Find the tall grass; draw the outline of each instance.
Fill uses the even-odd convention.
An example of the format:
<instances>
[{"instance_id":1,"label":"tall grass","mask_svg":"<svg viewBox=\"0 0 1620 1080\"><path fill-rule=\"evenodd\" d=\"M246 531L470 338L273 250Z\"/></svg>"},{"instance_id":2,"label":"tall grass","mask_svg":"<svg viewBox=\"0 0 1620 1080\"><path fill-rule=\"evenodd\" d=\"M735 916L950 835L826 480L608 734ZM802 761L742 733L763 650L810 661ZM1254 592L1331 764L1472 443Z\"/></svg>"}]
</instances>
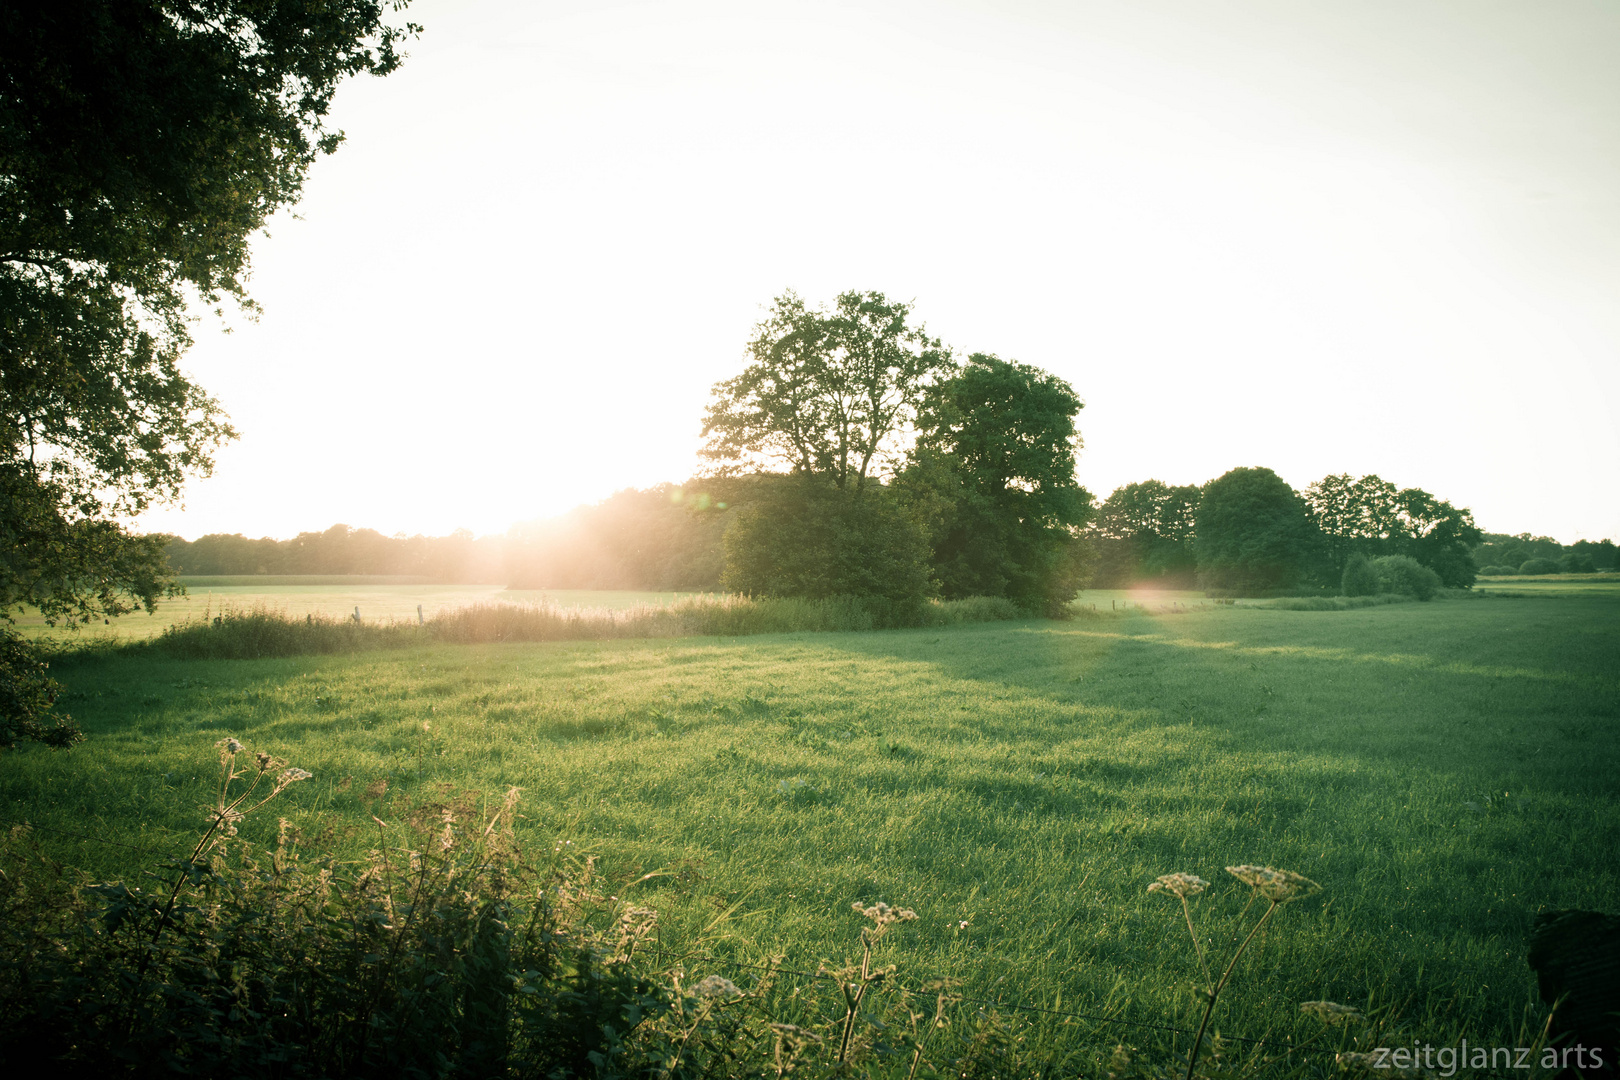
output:
<instances>
[{"instance_id":1,"label":"tall grass","mask_svg":"<svg viewBox=\"0 0 1620 1080\"><path fill-rule=\"evenodd\" d=\"M623 609L562 607L551 603L480 603L449 610L424 623L372 623L312 615L299 619L268 607L229 608L172 626L152 641L128 646L186 659L236 659L346 653L444 643L534 642L750 635L801 632L865 631L898 627L936 627L1025 618L1028 614L1006 599L978 597L955 601L934 601L905 612L862 598L801 599L697 596L664 606L644 605Z\"/></svg>"}]
</instances>

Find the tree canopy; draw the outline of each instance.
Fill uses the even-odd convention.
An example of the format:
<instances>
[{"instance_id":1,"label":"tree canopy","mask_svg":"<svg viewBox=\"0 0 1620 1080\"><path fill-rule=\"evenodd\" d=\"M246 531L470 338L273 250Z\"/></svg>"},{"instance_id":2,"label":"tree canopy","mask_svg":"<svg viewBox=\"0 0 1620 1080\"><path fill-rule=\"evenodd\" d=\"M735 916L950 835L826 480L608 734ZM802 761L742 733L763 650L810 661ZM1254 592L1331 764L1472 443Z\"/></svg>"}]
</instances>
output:
<instances>
[{"instance_id":1,"label":"tree canopy","mask_svg":"<svg viewBox=\"0 0 1620 1080\"><path fill-rule=\"evenodd\" d=\"M1235 468L1205 485L1197 513L1195 548L1199 573L1207 588L1248 593L1291 587L1310 573L1319 551L1319 537L1303 500L1282 478L1268 468Z\"/></svg>"},{"instance_id":2,"label":"tree canopy","mask_svg":"<svg viewBox=\"0 0 1620 1080\"><path fill-rule=\"evenodd\" d=\"M922 327L910 325L912 305L887 299L881 292L842 292L830 308L811 308L791 290L776 298L765 320L757 325L746 349L751 362L740 375L716 385L703 424L704 456L731 470L783 467L798 473L826 478L839 488L863 488L875 472L897 459L926 387L949 375L953 367L948 351Z\"/></svg>"},{"instance_id":3,"label":"tree canopy","mask_svg":"<svg viewBox=\"0 0 1620 1080\"><path fill-rule=\"evenodd\" d=\"M160 549L129 536L113 521L177 495L187 476L208 473L216 446L234 435L219 405L180 371L179 359L190 342L187 313L195 303L252 305L246 293L250 238L276 210L298 201L309 166L343 139L325 120L335 88L347 75L391 73L400 63L399 43L418 28L386 24L381 0L332 0L317 5L221 0L174 4L148 0L62 0L51 4L4 3L0 41L0 491L7 519L27 523L0 536L0 614L27 602L71 621L151 603L163 574Z\"/></svg>"},{"instance_id":4,"label":"tree canopy","mask_svg":"<svg viewBox=\"0 0 1620 1080\"><path fill-rule=\"evenodd\" d=\"M1418 488L1401 489L1373 474L1353 480L1347 473L1324 478L1308 487L1303 496L1323 537L1334 578L1342 574L1351 555L1359 553L1370 558L1398 555L1407 556L1435 572L1446 586L1467 587L1476 579L1474 561L1470 551L1483 537L1467 509L1459 509Z\"/></svg>"},{"instance_id":5,"label":"tree canopy","mask_svg":"<svg viewBox=\"0 0 1620 1080\"><path fill-rule=\"evenodd\" d=\"M1091 496L1076 479L1076 453L1082 442L1074 421L1084 405L1067 381L1034 367L975 352L954 376L935 385L925 394L919 416L920 438L899 484L931 527L934 570L946 598L974 595L1006 596L1029 608L1051 610L1073 599L1083 567L1078 532L1090 514Z\"/></svg>"},{"instance_id":6,"label":"tree canopy","mask_svg":"<svg viewBox=\"0 0 1620 1080\"><path fill-rule=\"evenodd\" d=\"M1123 486L1111 494L1098 511L1088 531L1097 553L1096 583L1120 587L1137 581L1150 580L1187 587L1191 582L1196 565L1193 543L1196 514L1202 491L1198 485L1168 485L1155 479Z\"/></svg>"}]
</instances>

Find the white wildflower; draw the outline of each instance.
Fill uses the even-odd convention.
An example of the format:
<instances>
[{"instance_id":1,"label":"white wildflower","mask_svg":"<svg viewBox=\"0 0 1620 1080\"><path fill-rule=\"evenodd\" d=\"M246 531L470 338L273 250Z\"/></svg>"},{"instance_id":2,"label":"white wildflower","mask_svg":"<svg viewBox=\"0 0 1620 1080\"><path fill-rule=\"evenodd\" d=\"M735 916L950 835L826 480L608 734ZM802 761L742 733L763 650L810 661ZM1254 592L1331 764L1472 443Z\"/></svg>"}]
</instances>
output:
<instances>
[{"instance_id":1,"label":"white wildflower","mask_svg":"<svg viewBox=\"0 0 1620 1080\"><path fill-rule=\"evenodd\" d=\"M690 993L698 997L709 999L733 999L743 996L743 992L730 980L720 975L709 975L690 988Z\"/></svg>"},{"instance_id":2,"label":"white wildflower","mask_svg":"<svg viewBox=\"0 0 1620 1080\"><path fill-rule=\"evenodd\" d=\"M1193 874L1179 872L1160 876L1148 886L1148 892L1163 891L1184 899L1189 896L1202 892L1208 887L1209 883Z\"/></svg>"},{"instance_id":3,"label":"white wildflower","mask_svg":"<svg viewBox=\"0 0 1620 1080\"><path fill-rule=\"evenodd\" d=\"M1321 885L1294 872L1249 864L1225 867L1227 871L1256 890L1259 894L1276 903L1281 903L1289 900L1321 891Z\"/></svg>"}]
</instances>

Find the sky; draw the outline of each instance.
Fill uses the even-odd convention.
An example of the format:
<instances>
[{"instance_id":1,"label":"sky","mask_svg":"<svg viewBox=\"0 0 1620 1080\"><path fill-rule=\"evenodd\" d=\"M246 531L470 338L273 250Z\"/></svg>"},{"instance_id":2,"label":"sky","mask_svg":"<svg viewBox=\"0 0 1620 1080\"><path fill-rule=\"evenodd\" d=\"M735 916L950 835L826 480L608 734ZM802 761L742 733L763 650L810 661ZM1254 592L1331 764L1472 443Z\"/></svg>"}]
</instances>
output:
<instances>
[{"instance_id":1,"label":"sky","mask_svg":"<svg viewBox=\"0 0 1620 1080\"><path fill-rule=\"evenodd\" d=\"M139 519L146 531L287 536L340 523L395 533L497 532L632 488L692 476L709 387L743 369L745 343L773 297L791 288L813 302L856 288L915 302L915 317L961 354L983 350L1066 378L1084 400L1079 480L1099 498L1133 480L1201 483L1237 466L1270 466L1298 489L1330 473L1375 474L1472 509L1482 529L1574 539L1620 538L1620 56L1620 5L1604 0L1081 0L991 3L416 0L406 14L426 27L397 74L346 83L332 110L347 143L311 170L303 201L255 241L251 290L262 317L201 318L185 370L222 402L241 434L183 500Z\"/></svg>"}]
</instances>

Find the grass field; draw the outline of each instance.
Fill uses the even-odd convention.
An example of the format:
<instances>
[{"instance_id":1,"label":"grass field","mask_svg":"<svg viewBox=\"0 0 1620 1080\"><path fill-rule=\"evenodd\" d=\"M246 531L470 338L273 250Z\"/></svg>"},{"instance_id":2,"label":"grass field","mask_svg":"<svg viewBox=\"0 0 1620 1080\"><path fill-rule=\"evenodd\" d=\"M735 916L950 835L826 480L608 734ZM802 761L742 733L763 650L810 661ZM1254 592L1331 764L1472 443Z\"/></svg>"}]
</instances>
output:
<instances>
[{"instance_id":1,"label":"grass field","mask_svg":"<svg viewBox=\"0 0 1620 1080\"><path fill-rule=\"evenodd\" d=\"M339 618L350 617L357 608L365 622L417 622L419 604L426 619L446 610L488 602L549 603L561 607L622 609L642 605L663 605L684 594L638 591L510 590L498 585L444 585L394 578L286 576L255 580L251 577L181 578L188 594L160 602L155 613L136 612L103 625L72 631L47 626L36 612L19 617L18 628L27 636L69 641L106 639L141 640L159 636L165 628L229 608L244 609L263 608L301 618L307 614Z\"/></svg>"},{"instance_id":2,"label":"grass field","mask_svg":"<svg viewBox=\"0 0 1620 1080\"><path fill-rule=\"evenodd\" d=\"M1221 1032L1257 1038L1322 1038L1298 1002L1323 998L1386 1011L1391 1037L1510 1045L1535 998L1524 938L1536 911L1561 907L1612 908L1620 889L1620 663L1620 599L1576 594L1457 600L1326 613L1223 607L920 631L431 648L297 660L173 661L114 654L56 666L89 741L67 754L23 746L0 768L0 816L33 822L56 857L106 877L134 877L146 860L177 855L202 822L219 738L231 734L316 773L277 808L300 824L336 823L330 842L358 856L376 837L370 814L393 820L444 788L525 789L526 836L599 854L609 875L627 882L649 869L670 872L636 888L663 916L660 947L724 959L688 963L694 977L779 955L800 969L853 954L858 921L849 903L882 899L919 912L884 945L904 981L956 977L969 997L1167 1025L1195 1024L1197 962L1175 901L1144 891L1156 875L1187 870L1215 884L1193 902L1215 961L1227 955L1246 893L1221 867L1250 861L1298 871L1323 884L1323 894L1286 907L1245 959L1216 1016ZM1014 1012L1029 1043L1060 1055L1152 1035L1049 1014ZM264 819L246 830L268 840L276 825Z\"/></svg>"},{"instance_id":3,"label":"grass field","mask_svg":"<svg viewBox=\"0 0 1620 1080\"><path fill-rule=\"evenodd\" d=\"M1516 576L1496 576L1479 579L1475 590L1485 595L1542 596L1570 596L1575 595L1604 596L1620 599L1620 573L1600 573L1594 574L1543 575L1522 577Z\"/></svg>"}]
</instances>

